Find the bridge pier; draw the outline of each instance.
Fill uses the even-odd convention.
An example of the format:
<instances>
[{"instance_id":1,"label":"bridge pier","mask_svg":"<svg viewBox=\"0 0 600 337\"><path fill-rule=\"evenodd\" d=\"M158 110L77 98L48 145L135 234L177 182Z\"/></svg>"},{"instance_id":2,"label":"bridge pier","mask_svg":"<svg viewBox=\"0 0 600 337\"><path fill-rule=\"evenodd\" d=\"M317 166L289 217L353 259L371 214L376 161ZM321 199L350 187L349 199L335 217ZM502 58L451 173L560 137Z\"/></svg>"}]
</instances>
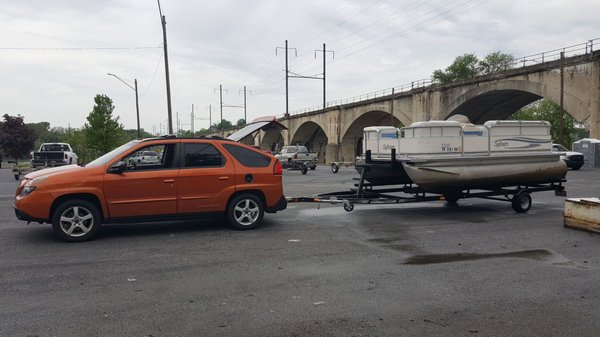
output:
<instances>
[{"instance_id":1,"label":"bridge pier","mask_svg":"<svg viewBox=\"0 0 600 337\"><path fill-rule=\"evenodd\" d=\"M326 165L328 163L335 162L339 161L340 153L340 144L332 143L328 143L326 147L325 160Z\"/></svg>"},{"instance_id":2,"label":"bridge pier","mask_svg":"<svg viewBox=\"0 0 600 337\"><path fill-rule=\"evenodd\" d=\"M596 65L592 69L591 84L590 111L590 125L589 123L590 138L600 139L600 61L595 61Z\"/></svg>"}]
</instances>

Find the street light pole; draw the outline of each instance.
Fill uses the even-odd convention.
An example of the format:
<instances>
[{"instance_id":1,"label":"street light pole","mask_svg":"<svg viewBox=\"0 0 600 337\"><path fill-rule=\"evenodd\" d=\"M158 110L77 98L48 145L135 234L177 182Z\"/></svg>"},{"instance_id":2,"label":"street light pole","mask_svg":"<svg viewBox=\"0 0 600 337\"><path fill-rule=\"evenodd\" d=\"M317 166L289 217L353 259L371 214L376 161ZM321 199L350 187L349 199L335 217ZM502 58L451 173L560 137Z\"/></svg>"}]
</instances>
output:
<instances>
[{"instance_id":1,"label":"street light pole","mask_svg":"<svg viewBox=\"0 0 600 337\"><path fill-rule=\"evenodd\" d=\"M138 139L142 139L141 134L140 124L139 111L138 92L137 79L134 79L134 83L135 87L133 87L128 83L116 75L111 73L107 73L107 75L115 77L117 79L126 85L130 88L135 91L136 110L137 122L137 135Z\"/></svg>"}]
</instances>

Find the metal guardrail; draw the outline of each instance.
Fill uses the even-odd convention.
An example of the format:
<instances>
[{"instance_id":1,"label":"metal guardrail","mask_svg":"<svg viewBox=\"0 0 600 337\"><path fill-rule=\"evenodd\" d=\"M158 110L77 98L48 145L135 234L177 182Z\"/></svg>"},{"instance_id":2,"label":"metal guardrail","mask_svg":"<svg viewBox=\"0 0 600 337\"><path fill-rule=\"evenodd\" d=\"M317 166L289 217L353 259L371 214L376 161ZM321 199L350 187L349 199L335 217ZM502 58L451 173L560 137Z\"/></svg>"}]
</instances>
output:
<instances>
[{"instance_id":1,"label":"metal guardrail","mask_svg":"<svg viewBox=\"0 0 600 337\"><path fill-rule=\"evenodd\" d=\"M590 54L594 51L594 47L598 48L600 44L600 38L596 38L585 42L557 49L517 58L510 63L506 64L505 70L541 64L558 60L562 57L571 57ZM337 100L326 102L326 108L368 100L391 95L410 92L411 90L423 88L435 84L432 78L427 78L410 82L397 87L385 89L344 99ZM291 110L290 115L295 115L323 110L323 105L315 105L313 106L292 111ZM285 114L281 114L276 117L281 119Z\"/></svg>"}]
</instances>

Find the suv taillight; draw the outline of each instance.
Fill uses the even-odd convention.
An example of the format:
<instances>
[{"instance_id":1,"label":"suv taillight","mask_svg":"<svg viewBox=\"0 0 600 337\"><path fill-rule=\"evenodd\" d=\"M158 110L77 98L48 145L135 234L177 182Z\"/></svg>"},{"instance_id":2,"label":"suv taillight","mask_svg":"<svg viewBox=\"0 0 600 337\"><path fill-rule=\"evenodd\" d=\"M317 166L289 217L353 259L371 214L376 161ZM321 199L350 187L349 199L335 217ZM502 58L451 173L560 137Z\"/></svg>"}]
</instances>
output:
<instances>
[{"instance_id":1,"label":"suv taillight","mask_svg":"<svg viewBox=\"0 0 600 337\"><path fill-rule=\"evenodd\" d=\"M277 176L281 176L283 173L282 166L279 160L277 158L273 168L273 174Z\"/></svg>"}]
</instances>

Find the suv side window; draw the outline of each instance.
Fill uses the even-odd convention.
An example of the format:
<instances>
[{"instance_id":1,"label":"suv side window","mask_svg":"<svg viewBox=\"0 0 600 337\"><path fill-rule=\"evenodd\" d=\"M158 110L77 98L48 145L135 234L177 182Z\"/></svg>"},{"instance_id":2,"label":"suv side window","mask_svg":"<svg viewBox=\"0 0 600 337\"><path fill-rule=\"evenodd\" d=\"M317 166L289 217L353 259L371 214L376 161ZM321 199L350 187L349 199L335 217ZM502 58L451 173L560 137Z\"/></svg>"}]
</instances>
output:
<instances>
[{"instance_id":1,"label":"suv side window","mask_svg":"<svg viewBox=\"0 0 600 337\"><path fill-rule=\"evenodd\" d=\"M225 165L225 159L221 153L211 144L207 143L185 143L183 151L184 157L184 162L183 166L186 168L195 167L193 168L202 167L221 167Z\"/></svg>"},{"instance_id":2,"label":"suv side window","mask_svg":"<svg viewBox=\"0 0 600 337\"><path fill-rule=\"evenodd\" d=\"M247 167L266 167L270 165L271 159L270 157L252 150L239 146L231 144L224 144L223 147L238 161L243 165Z\"/></svg>"},{"instance_id":3,"label":"suv side window","mask_svg":"<svg viewBox=\"0 0 600 337\"><path fill-rule=\"evenodd\" d=\"M174 144L162 144L160 145L153 145L140 149L137 151L128 155L121 160L127 164L127 171L132 171L151 170L172 168L174 153Z\"/></svg>"}]
</instances>

